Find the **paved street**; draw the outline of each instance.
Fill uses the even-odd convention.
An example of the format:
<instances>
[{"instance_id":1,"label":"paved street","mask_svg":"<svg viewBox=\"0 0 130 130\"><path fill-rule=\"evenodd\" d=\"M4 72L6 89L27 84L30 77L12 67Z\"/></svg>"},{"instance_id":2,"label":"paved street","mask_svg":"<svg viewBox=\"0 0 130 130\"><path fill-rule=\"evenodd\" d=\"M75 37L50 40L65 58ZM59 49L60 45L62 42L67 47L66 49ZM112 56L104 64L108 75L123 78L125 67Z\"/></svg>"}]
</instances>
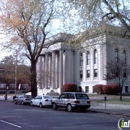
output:
<instances>
[{"instance_id":1,"label":"paved street","mask_svg":"<svg viewBox=\"0 0 130 130\"><path fill-rule=\"evenodd\" d=\"M114 116L105 114L97 113L93 113L89 111L88 111L85 113L78 112L76 111L71 113L64 111L66 110L60 109L55 111L50 108L43 108L33 107L26 105L27 106L17 105L13 104L13 102L5 101L0 101L0 130L25 130L89 130L87 129L92 130L118 130L117 124L118 120L122 117L118 116ZM127 116L123 119L128 120L129 120Z\"/></svg>"}]
</instances>

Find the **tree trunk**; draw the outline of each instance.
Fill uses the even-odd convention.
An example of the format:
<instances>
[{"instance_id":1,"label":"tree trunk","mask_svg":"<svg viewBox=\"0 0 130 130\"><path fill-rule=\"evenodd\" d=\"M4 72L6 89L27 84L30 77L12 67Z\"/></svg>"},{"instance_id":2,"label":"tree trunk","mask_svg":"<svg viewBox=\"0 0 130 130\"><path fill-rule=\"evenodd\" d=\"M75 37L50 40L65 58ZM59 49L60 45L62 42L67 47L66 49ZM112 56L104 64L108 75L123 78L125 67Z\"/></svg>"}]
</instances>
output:
<instances>
[{"instance_id":1,"label":"tree trunk","mask_svg":"<svg viewBox=\"0 0 130 130\"><path fill-rule=\"evenodd\" d=\"M4 97L5 95L5 100L7 100L8 86L10 84L6 83L6 88L5 93Z\"/></svg>"},{"instance_id":2,"label":"tree trunk","mask_svg":"<svg viewBox=\"0 0 130 130\"><path fill-rule=\"evenodd\" d=\"M123 87L121 87L120 94L120 101L122 101L122 93ZM120 86L121 86L121 85L120 84Z\"/></svg>"},{"instance_id":3,"label":"tree trunk","mask_svg":"<svg viewBox=\"0 0 130 130\"><path fill-rule=\"evenodd\" d=\"M32 61L31 62L31 90L32 96L33 98L37 96L37 80L36 67L36 61L34 60Z\"/></svg>"},{"instance_id":4,"label":"tree trunk","mask_svg":"<svg viewBox=\"0 0 130 130\"><path fill-rule=\"evenodd\" d=\"M122 101L122 92L120 92L120 101Z\"/></svg>"}]
</instances>

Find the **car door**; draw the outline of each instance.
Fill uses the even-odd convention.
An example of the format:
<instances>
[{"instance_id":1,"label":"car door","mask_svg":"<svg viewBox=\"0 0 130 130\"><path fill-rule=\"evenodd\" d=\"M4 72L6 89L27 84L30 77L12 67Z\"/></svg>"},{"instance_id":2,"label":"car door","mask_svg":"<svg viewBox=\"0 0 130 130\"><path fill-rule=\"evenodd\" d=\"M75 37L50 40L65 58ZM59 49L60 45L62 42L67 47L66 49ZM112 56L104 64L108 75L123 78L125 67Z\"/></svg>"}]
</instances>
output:
<instances>
[{"instance_id":1,"label":"car door","mask_svg":"<svg viewBox=\"0 0 130 130\"><path fill-rule=\"evenodd\" d=\"M65 94L61 94L57 101L57 106L62 106L60 107L64 106L64 102L63 104L64 100Z\"/></svg>"},{"instance_id":2,"label":"car door","mask_svg":"<svg viewBox=\"0 0 130 130\"><path fill-rule=\"evenodd\" d=\"M38 97L37 95L33 100L33 105L37 105L37 101Z\"/></svg>"},{"instance_id":3,"label":"car door","mask_svg":"<svg viewBox=\"0 0 130 130\"><path fill-rule=\"evenodd\" d=\"M62 106L65 107L66 107L69 101L69 94L67 93L65 94L64 95L63 102Z\"/></svg>"},{"instance_id":4,"label":"car door","mask_svg":"<svg viewBox=\"0 0 130 130\"><path fill-rule=\"evenodd\" d=\"M21 103L23 100L23 95L22 95L18 97L18 103Z\"/></svg>"},{"instance_id":5,"label":"car door","mask_svg":"<svg viewBox=\"0 0 130 130\"><path fill-rule=\"evenodd\" d=\"M42 99L42 96L39 95L37 98L36 103L38 107Z\"/></svg>"}]
</instances>

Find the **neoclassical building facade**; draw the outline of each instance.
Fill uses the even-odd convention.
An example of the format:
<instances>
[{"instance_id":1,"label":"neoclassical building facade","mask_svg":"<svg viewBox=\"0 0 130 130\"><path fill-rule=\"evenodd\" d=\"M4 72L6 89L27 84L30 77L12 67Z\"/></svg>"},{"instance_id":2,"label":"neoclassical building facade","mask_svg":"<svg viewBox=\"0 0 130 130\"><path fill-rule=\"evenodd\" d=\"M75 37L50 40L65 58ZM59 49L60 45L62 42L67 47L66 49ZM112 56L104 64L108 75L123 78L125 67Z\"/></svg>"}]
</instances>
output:
<instances>
[{"instance_id":1,"label":"neoclassical building facade","mask_svg":"<svg viewBox=\"0 0 130 130\"><path fill-rule=\"evenodd\" d=\"M50 93L59 93L59 95L62 91L62 87L64 84L71 83L77 84L79 91L82 91L88 93L93 93L93 86L97 84L104 84L114 83L114 81L110 80L105 80L104 78L104 74L106 74L106 66L109 61L113 59L123 58L129 65L130 63L130 35L126 33L124 29L118 27L107 25L103 25L103 26L75 36L61 33L57 35L47 39L45 45L46 48L43 48L41 56L40 56L37 64L38 84L38 88L39 92L41 92L45 94ZM125 83L123 90L123 92L130 92L130 79L128 79Z\"/></svg>"}]
</instances>

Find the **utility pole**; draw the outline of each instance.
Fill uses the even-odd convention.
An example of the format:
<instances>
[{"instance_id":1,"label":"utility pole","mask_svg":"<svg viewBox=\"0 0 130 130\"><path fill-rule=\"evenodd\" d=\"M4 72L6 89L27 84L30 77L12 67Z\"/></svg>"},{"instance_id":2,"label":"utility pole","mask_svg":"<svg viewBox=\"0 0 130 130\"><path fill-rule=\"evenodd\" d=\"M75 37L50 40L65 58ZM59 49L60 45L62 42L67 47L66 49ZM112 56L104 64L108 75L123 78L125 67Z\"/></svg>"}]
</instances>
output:
<instances>
[{"instance_id":1,"label":"utility pole","mask_svg":"<svg viewBox=\"0 0 130 130\"><path fill-rule=\"evenodd\" d=\"M15 97L17 94L17 51L16 49L16 53L15 66Z\"/></svg>"}]
</instances>

